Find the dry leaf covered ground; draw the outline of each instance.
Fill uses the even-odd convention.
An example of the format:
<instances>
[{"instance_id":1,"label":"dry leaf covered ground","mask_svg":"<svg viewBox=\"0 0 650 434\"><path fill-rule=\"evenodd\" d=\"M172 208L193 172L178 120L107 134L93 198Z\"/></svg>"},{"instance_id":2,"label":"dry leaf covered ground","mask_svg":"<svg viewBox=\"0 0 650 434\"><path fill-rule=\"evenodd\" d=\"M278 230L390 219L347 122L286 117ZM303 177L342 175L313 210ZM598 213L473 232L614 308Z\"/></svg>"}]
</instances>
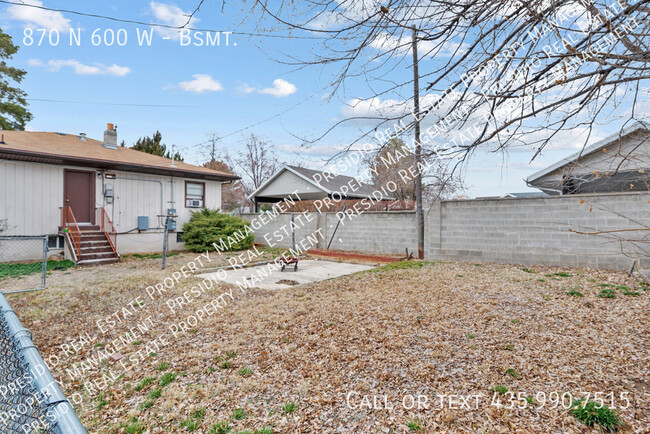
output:
<instances>
[{"instance_id":1,"label":"dry leaf covered ground","mask_svg":"<svg viewBox=\"0 0 650 434\"><path fill-rule=\"evenodd\" d=\"M631 432L650 432L650 324L650 291L623 273L592 270L451 262L397 264L324 282L272 292L234 289L213 312L194 324L189 316L231 288L224 285L207 290L173 312L166 302L197 286L198 278L186 277L165 293L149 296L146 288L160 282L195 256L186 253L170 258L167 270L161 272L158 259L125 258L120 264L52 273L48 291L7 297L24 324L34 332L34 341L44 357L59 361L51 370L74 405L88 432L256 432L480 432L593 432L562 407L561 398L599 397L617 410ZM106 357L120 337L132 340L119 348L119 354ZM74 378L71 372L83 362L93 368ZM610 290L615 298L598 297L603 289ZM226 261L213 255L209 267ZM60 344L73 341L67 356ZM189 324L173 335L182 320ZM90 342L78 339L86 333ZM89 360L101 360L96 368Z\"/></svg>"}]
</instances>

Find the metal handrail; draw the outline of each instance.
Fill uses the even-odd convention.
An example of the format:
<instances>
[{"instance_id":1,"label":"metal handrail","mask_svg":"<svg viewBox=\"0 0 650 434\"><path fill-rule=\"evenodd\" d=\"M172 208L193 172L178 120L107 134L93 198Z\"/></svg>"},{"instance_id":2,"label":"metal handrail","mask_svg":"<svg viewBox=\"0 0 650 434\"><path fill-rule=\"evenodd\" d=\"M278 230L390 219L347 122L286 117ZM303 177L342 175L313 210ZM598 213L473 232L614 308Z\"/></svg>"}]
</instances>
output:
<instances>
[{"instance_id":1,"label":"metal handrail","mask_svg":"<svg viewBox=\"0 0 650 434\"><path fill-rule=\"evenodd\" d=\"M103 231L111 246L115 255L119 257L116 246L117 242L117 232L104 207L99 207L101 208L96 208L96 221L99 221L100 229Z\"/></svg>"},{"instance_id":2,"label":"metal handrail","mask_svg":"<svg viewBox=\"0 0 650 434\"><path fill-rule=\"evenodd\" d=\"M81 256L81 233L80 229L73 212L70 206L64 206L62 213L63 217L62 228L67 231L69 235L73 245L73 247L78 258L82 257Z\"/></svg>"}]
</instances>

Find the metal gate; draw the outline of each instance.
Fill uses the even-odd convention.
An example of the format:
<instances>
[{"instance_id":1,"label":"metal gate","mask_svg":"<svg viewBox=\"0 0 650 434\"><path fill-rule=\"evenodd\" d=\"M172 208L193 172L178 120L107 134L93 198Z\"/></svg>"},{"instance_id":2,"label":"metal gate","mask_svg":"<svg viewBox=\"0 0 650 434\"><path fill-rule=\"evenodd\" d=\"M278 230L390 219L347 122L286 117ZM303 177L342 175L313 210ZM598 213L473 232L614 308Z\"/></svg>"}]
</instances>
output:
<instances>
[{"instance_id":1,"label":"metal gate","mask_svg":"<svg viewBox=\"0 0 650 434\"><path fill-rule=\"evenodd\" d=\"M41 290L45 289L46 285L47 268L48 236L0 236L0 292L7 293Z\"/></svg>"}]
</instances>

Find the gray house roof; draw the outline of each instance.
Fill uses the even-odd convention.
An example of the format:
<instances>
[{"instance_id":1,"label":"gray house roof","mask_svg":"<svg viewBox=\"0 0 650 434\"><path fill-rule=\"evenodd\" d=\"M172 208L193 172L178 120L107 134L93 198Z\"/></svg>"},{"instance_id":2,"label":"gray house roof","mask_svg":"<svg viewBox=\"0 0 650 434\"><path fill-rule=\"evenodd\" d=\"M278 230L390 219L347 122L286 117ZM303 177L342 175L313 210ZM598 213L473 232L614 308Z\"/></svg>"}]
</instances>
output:
<instances>
[{"instance_id":1,"label":"gray house roof","mask_svg":"<svg viewBox=\"0 0 650 434\"><path fill-rule=\"evenodd\" d=\"M289 165L285 165L282 169L277 172L257 189L249 195L250 200L257 197L262 198L259 194L272 184L282 174L287 171L297 176L311 185L316 189L323 192L323 196L328 196L336 192L341 193L341 189L349 189L346 198L361 199L370 197L375 190L373 186L369 184L358 182L355 177L334 174L330 172L326 172ZM350 185L354 185L356 191L350 191ZM384 197L383 199L390 200L395 199L394 197ZM286 195L289 196L292 192L287 190Z\"/></svg>"},{"instance_id":2,"label":"gray house roof","mask_svg":"<svg viewBox=\"0 0 650 434\"><path fill-rule=\"evenodd\" d=\"M342 175L337 175L327 172L323 172L315 170L294 166L286 166L289 168L297 172L307 178L315 182L320 181L316 183L329 193L339 191L344 186L354 182L355 178L353 177ZM359 197L368 197L376 190L372 185L364 183L360 183L359 187L355 193ZM325 174L329 175L329 180L324 177Z\"/></svg>"},{"instance_id":3,"label":"gray house roof","mask_svg":"<svg viewBox=\"0 0 650 434\"><path fill-rule=\"evenodd\" d=\"M587 155L601 150L613 142L636 131L645 130L650 133L650 126L643 122L639 121L632 125L597 142L589 146L584 147L583 149L567 157L562 159L551 165L531 175L526 179L526 183L530 184L542 177L562 167L570 164Z\"/></svg>"},{"instance_id":4,"label":"gray house roof","mask_svg":"<svg viewBox=\"0 0 650 434\"><path fill-rule=\"evenodd\" d=\"M542 192L518 192L514 193L508 193L500 197L505 198L524 198L539 197L543 197L548 196L546 193Z\"/></svg>"}]
</instances>

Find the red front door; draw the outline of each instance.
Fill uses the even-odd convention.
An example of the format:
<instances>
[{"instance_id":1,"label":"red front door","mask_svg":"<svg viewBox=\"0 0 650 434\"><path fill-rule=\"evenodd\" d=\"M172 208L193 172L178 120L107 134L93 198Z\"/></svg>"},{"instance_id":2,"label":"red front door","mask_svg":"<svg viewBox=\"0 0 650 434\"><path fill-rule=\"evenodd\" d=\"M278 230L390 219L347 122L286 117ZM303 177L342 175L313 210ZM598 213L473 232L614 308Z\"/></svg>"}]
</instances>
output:
<instances>
[{"instance_id":1,"label":"red front door","mask_svg":"<svg viewBox=\"0 0 650 434\"><path fill-rule=\"evenodd\" d=\"M94 216L93 207L95 199L94 184L94 172L71 170L66 169L64 172L64 205L70 206L74 214L77 223L82 224L94 224Z\"/></svg>"}]
</instances>

